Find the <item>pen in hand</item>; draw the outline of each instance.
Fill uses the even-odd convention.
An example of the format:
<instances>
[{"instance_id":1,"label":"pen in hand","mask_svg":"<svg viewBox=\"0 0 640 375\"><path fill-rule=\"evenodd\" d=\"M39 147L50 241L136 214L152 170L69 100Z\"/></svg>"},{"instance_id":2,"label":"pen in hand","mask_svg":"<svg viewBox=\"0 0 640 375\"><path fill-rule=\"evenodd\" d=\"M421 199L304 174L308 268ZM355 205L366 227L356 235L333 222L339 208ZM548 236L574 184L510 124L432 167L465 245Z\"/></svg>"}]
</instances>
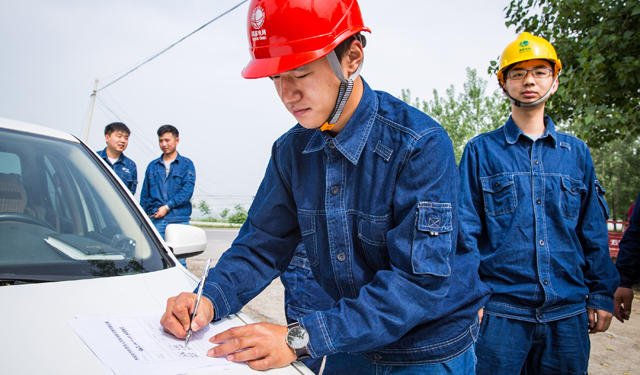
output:
<instances>
[{"instance_id":1,"label":"pen in hand","mask_svg":"<svg viewBox=\"0 0 640 375\"><path fill-rule=\"evenodd\" d=\"M211 259L208 259L204 267L202 276L198 290L195 307L192 314L189 324L189 327L185 342L185 348L186 348L192 335L192 330L191 325L196 315L199 304L202 297L205 280L208 274L209 269L211 261Z\"/></svg>"}]
</instances>

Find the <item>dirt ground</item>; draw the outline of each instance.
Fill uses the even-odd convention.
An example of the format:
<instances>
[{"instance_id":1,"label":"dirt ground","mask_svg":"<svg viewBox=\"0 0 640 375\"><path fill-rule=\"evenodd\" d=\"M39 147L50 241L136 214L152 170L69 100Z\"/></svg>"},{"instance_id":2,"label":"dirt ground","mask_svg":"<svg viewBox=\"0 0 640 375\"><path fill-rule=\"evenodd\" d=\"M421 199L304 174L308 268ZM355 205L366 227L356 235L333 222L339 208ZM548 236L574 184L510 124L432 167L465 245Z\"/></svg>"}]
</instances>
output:
<instances>
[{"instance_id":1,"label":"dirt ground","mask_svg":"<svg viewBox=\"0 0 640 375\"><path fill-rule=\"evenodd\" d=\"M604 333L599 333L591 336L591 353L589 369L589 375L640 375L640 287L636 286L634 289L635 296L630 319L623 324L614 319L608 331Z\"/></svg>"}]
</instances>

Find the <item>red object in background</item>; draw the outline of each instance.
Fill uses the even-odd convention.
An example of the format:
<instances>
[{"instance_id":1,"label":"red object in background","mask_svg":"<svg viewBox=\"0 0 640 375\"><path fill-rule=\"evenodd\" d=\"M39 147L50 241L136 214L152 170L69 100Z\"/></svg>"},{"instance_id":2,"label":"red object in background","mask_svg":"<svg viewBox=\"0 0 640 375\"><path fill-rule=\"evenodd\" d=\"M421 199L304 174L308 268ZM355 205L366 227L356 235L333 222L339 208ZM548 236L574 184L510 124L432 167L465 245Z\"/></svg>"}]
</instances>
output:
<instances>
[{"instance_id":1,"label":"red object in background","mask_svg":"<svg viewBox=\"0 0 640 375\"><path fill-rule=\"evenodd\" d=\"M633 212L634 207L636 202L633 202L633 203L627 213L627 219L630 219Z\"/></svg>"},{"instance_id":2,"label":"red object in background","mask_svg":"<svg viewBox=\"0 0 640 375\"><path fill-rule=\"evenodd\" d=\"M618 225L622 224L622 232L614 231L608 231L609 244L609 248L610 256L615 260L617 257L619 250L619 243L629 225L629 222L612 221L608 220L606 224L613 224L615 230Z\"/></svg>"}]
</instances>

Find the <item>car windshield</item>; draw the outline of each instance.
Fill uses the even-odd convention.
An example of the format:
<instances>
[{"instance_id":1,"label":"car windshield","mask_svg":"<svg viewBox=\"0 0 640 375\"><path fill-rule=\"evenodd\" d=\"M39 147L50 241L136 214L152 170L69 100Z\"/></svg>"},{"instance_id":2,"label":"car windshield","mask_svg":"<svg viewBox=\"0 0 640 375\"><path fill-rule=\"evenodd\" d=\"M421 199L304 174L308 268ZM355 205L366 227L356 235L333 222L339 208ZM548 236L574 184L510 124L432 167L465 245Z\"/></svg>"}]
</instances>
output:
<instances>
[{"instance_id":1,"label":"car windshield","mask_svg":"<svg viewBox=\"0 0 640 375\"><path fill-rule=\"evenodd\" d=\"M161 251L149 235L147 225L142 223L141 214L124 195L122 188L116 185L114 177L107 173L105 167L80 144L32 134L0 129L0 280L3 285L30 282L58 281L123 275L155 271L174 264Z\"/></svg>"}]
</instances>

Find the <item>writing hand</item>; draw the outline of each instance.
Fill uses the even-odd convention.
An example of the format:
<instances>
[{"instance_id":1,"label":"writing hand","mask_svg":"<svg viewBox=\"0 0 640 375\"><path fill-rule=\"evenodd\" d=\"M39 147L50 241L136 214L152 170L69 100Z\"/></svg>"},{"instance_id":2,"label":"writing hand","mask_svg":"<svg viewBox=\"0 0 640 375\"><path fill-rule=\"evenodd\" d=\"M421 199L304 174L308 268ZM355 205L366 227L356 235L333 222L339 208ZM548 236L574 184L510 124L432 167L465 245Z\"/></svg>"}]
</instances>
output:
<instances>
[{"instance_id":1,"label":"writing hand","mask_svg":"<svg viewBox=\"0 0 640 375\"><path fill-rule=\"evenodd\" d=\"M162 317L160 322L165 332L172 334L179 338L185 338L188 332L191 315L195 307L197 294L184 292L177 296L169 298L167 302L166 310ZM198 311L194 320L191 324L191 327L194 332L199 330L211 322L214 316L214 310L211 301L203 295L198 306Z\"/></svg>"}]
</instances>

